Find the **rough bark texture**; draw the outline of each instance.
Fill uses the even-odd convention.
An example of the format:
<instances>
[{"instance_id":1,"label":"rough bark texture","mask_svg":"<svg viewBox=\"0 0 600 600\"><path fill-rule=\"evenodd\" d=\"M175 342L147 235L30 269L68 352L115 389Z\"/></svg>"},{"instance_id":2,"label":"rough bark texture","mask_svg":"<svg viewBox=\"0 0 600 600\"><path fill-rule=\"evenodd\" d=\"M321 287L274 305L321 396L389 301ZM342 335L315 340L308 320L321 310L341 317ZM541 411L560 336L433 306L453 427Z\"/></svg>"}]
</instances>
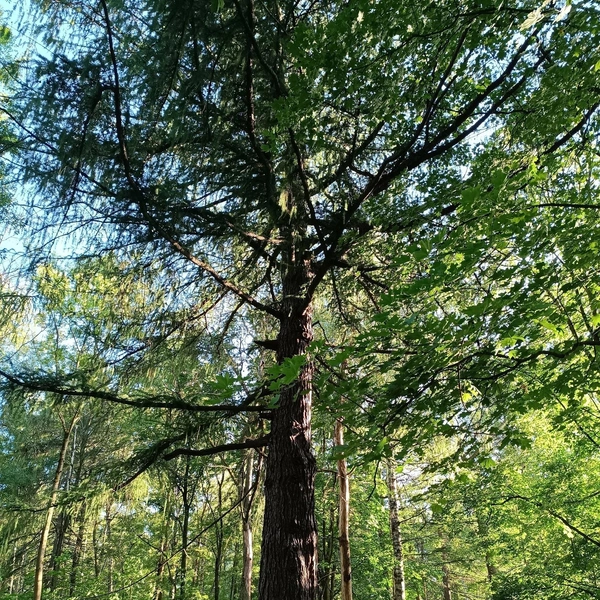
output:
<instances>
[{"instance_id":1,"label":"rough bark texture","mask_svg":"<svg viewBox=\"0 0 600 600\"><path fill-rule=\"evenodd\" d=\"M264 523L259 586L259 600L315 600L317 591L317 539L314 512L314 479L316 471L316 462L311 449L312 365L308 362L304 366L295 382L281 388L278 407L273 413L269 451L266 466ZM282 307L285 315L281 321L278 339L278 363L288 358L304 354L313 337L311 305L306 307L302 294L309 279L307 271L303 268L284 278Z\"/></svg>"},{"instance_id":2,"label":"rough bark texture","mask_svg":"<svg viewBox=\"0 0 600 600\"><path fill-rule=\"evenodd\" d=\"M339 536L341 575L341 600L352 600L352 583L350 553L349 534L349 513L350 497L349 480L347 470L347 464L345 458L337 461L339 489ZM342 446L344 442L342 419L337 419L335 425L334 441L337 446Z\"/></svg>"},{"instance_id":3,"label":"rough bark texture","mask_svg":"<svg viewBox=\"0 0 600 600\"><path fill-rule=\"evenodd\" d=\"M397 484L395 470L396 465L394 459L389 459L387 466L387 478L390 524L394 558L393 581L393 600L406 600L406 590L404 566L404 557L402 537L400 527Z\"/></svg>"}]
</instances>

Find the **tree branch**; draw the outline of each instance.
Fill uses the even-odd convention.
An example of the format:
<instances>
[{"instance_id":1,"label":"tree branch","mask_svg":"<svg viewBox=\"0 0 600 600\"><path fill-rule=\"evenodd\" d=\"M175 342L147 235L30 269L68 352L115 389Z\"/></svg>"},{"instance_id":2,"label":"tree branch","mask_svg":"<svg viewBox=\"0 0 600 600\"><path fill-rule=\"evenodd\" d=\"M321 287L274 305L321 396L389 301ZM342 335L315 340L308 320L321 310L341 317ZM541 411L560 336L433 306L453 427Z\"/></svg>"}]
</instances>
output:
<instances>
[{"instance_id":1,"label":"tree branch","mask_svg":"<svg viewBox=\"0 0 600 600\"><path fill-rule=\"evenodd\" d=\"M171 460L181 455L190 456L206 456L237 450L252 448L259 448L269 446L269 434L260 438L238 443L223 444L209 448L199 449L199 450L188 448L178 448L167 454L162 457L165 460Z\"/></svg>"},{"instance_id":2,"label":"tree branch","mask_svg":"<svg viewBox=\"0 0 600 600\"><path fill-rule=\"evenodd\" d=\"M264 396L266 389L262 387L246 397L239 405L220 404L216 405L197 405L175 398L163 395L144 397L137 399L123 397L113 393L100 390L84 389L76 389L55 384L51 381L38 378L37 380L27 380L0 370L0 376L12 384L31 391L43 392L72 397L92 398L141 409L151 408L168 409L175 409L198 413L203 412L221 412L235 414L246 412L260 412L265 410L265 406L249 406L250 403Z\"/></svg>"},{"instance_id":3,"label":"tree branch","mask_svg":"<svg viewBox=\"0 0 600 600\"><path fill-rule=\"evenodd\" d=\"M152 215L148 208L145 193L134 176L129 158L122 116L122 107L117 59L114 47L112 28L106 0L101 0L109 45L109 53L113 71L114 87L113 91L116 131L119 144L120 155L126 178L134 195L135 199L146 222L153 229L179 254L208 274L224 288L233 293L254 307L279 319L283 316L281 312L261 302L239 288L223 276L208 263L200 259L166 230Z\"/></svg>"}]
</instances>

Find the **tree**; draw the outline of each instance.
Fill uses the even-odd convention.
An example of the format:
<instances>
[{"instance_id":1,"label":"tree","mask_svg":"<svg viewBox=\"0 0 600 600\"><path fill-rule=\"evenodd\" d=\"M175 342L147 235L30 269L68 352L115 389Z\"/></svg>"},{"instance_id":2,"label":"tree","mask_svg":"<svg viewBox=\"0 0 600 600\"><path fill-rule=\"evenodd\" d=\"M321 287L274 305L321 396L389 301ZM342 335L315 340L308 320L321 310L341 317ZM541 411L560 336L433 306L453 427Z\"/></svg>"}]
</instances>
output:
<instances>
[{"instance_id":1,"label":"tree","mask_svg":"<svg viewBox=\"0 0 600 600\"><path fill-rule=\"evenodd\" d=\"M404 554L402 538L402 534L400 527L398 505L399 501L398 494L396 476L396 465L394 460L390 458L387 463L387 468L386 481L388 488L388 498L390 514L390 528L394 553L393 584L393 600L406 600L406 590L404 566Z\"/></svg>"},{"instance_id":2,"label":"tree","mask_svg":"<svg viewBox=\"0 0 600 600\"><path fill-rule=\"evenodd\" d=\"M14 109L3 109L20 129L26 147L21 156L23 179L39 188L31 203L39 219L33 226L62 253L77 256L112 252L120 259L133 256L140 271L152 265L160 274L154 285L164 293L174 331L186 326L201 313L211 313L211 329L224 337L231 326L253 312L273 335L261 344L274 349L278 367L271 370L273 399L266 405L261 381L245 401L233 394L225 407L174 395L121 394L122 378L91 379L83 372L67 374L59 385L27 373L4 374L13 385L48 387L65 395L86 395L135 406L203 412L222 418L253 410L270 410L271 427L268 439L228 443L210 450L171 446L182 439L175 436L156 447L156 459L268 444L259 598L313 600L317 590L316 522L314 515L315 460L311 448L311 418L313 406L313 312L322 304L347 310L338 282L352 272L370 303L400 275L390 274L402 247L418 258L461 222L479 218L478 189L491 197L507 182L523 184L520 173L553 166L552 155L584 138L598 106L594 48L598 38L596 9L587 3L466 1L459 4L445 1L417 7L411 2L320 3L186 0L101 0L84 4L68 1L40 4L33 20L49 51L29 64L28 79L16 95ZM474 167L487 164L504 132L511 131L500 173ZM423 386L421 368L415 374L405 368L403 388ZM98 372L114 361L114 352L105 347ZM164 321L165 312L148 315L145 327ZM419 278L404 272L416 289Z\"/></svg>"}]
</instances>

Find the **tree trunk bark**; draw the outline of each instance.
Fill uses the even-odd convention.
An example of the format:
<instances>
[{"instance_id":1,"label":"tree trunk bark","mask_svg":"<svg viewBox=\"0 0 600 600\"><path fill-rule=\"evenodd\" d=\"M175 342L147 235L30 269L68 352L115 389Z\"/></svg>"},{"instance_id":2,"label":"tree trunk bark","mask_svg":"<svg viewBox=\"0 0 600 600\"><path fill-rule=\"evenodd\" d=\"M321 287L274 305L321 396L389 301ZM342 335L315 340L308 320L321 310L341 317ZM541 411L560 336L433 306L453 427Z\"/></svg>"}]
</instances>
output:
<instances>
[{"instance_id":1,"label":"tree trunk bark","mask_svg":"<svg viewBox=\"0 0 600 600\"><path fill-rule=\"evenodd\" d=\"M312 380L313 366L307 361L302 368L296 381L281 388L278 406L273 412L268 456L266 465L265 504L259 592L259 600L315 600L317 592L317 540L315 516L314 482L316 463L311 447ZM292 266L283 281L282 319L280 323L277 358L280 364L287 358L305 355L308 346L313 338L311 305L306 306L305 298L306 288L311 279L309 259L304 264Z\"/></svg>"},{"instance_id":2,"label":"tree trunk bark","mask_svg":"<svg viewBox=\"0 0 600 600\"><path fill-rule=\"evenodd\" d=\"M240 552L240 545L239 540L236 540L233 549L233 558L231 562L230 577L230 581L229 600L236 600L237 598L241 598L242 591L240 590L238 593L239 578L238 569L238 559Z\"/></svg>"},{"instance_id":3,"label":"tree trunk bark","mask_svg":"<svg viewBox=\"0 0 600 600\"><path fill-rule=\"evenodd\" d=\"M69 590L69 596L72 597L75 595L77 580L77 573L79 564L84 552L85 529L86 511L86 503L84 499L79 510L77 520L79 524L73 552L70 577Z\"/></svg>"},{"instance_id":4,"label":"tree trunk bark","mask_svg":"<svg viewBox=\"0 0 600 600\"><path fill-rule=\"evenodd\" d=\"M64 548L66 535L69 528L71 519L68 513L63 509L58 515L56 520L54 541L48 567L49 575L48 590L52 591L56 589L58 585L59 571L59 560Z\"/></svg>"},{"instance_id":5,"label":"tree trunk bark","mask_svg":"<svg viewBox=\"0 0 600 600\"><path fill-rule=\"evenodd\" d=\"M165 500L165 504L163 510L163 522L161 528L161 534L158 557L156 571L156 580L153 600L163 600L163 580L165 567L166 553L167 547L169 540L170 530L169 526L171 514L171 491L168 490Z\"/></svg>"},{"instance_id":6,"label":"tree trunk bark","mask_svg":"<svg viewBox=\"0 0 600 600\"><path fill-rule=\"evenodd\" d=\"M17 545L16 540L13 545L13 549L11 565L11 571L8 588L8 594L11 595L13 594L13 589L15 589L15 578L17 571Z\"/></svg>"},{"instance_id":7,"label":"tree trunk bark","mask_svg":"<svg viewBox=\"0 0 600 600\"><path fill-rule=\"evenodd\" d=\"M334 555L335 537L334 525L335 519L334 505L330 505L328 516L323 515L320 540L321 546L321 559L319 563L320 598L323 600L332 600L334 595L335 571L333 564Z\"/></svg>"},{"instance_id":8,"label":"tree trunk bark","mask_svg":"<svg viewBox=\"0 0 600 600\"><path fill-rule=\"evenodd\" d=\"M486 547L485 554L485 558L488 582L491 583L493 578L498 572L496 567L493 562L493 557L490 551ZM487 524L485 520L481 515L477 515L478 532L483 541L487 546L487 537L489 533Z\"/></svg>"},{"instance_id":9,"label":"tree trunk bark","mask_svg":"<svg viewBox=\"0 0 600 600\"><path fill-rule=\"evenodd\" d=\"M220 586L223 556L224 536L223 525L223 521L221 518L215 525L215 549L214 572L214 600L220 600ZM220 515L223 511L222 505L223 507L222 495L224 480L224 474L221 474L220 479L217 475L217 507L216 514Z\"/></svg>"},{"instance_id":10,"label":"tree trunk bark","mask_svg":"<svg viewBox=\"0 0 600 600\"><path fill-rule=\"evenodd\" d=\"M406 590L404 566L404 561L403 544L400 526L398 506L398 496L396 476L395 472L396 466L394 459L389 459L387 463L387 480L390 522L390 526L394 558L393 581L393 600L406 600Z\"/></svg>"},{"instance_id":11,"label":"tree trunk bark","mask_svg":"<svg viewBox=\"0 0 600 600\"><path fill-rule=\"evenodd\" d=\"M50 500L38 548L34 578L33 600L41 600L43 589L44 565L44 559L55 508L55 505L57 501L70 438L73 429L78 417L77 412L72 418L68 428L63 422L63 438L60 449L58 462L53 483Z\"/></svg>"},{"instance_id":12,"label":"tree trunk bark","mask_svg":"<svg viewBox=\"0 0 600 600\"><path fill-rule=\"evenodd\" d=\"M254 449L248 449L245 455L242 494L242 516L243 538L243 566L241 600L251 600L252 592L253 550L253 535L251 514L253 497L252 498L254 462Z\"/></svg>"},{"instance_id":13,"label":"tree trunk bark","mask_svg":"<svg viewBox=\"0 0 600 600\"><path fill-rule=\"evenodd\" d=\"M449 562L446 545L443 546L442 553L442 561L443 559L442 567L443 577L442 581L443 591L443 600L452 600L451 583L451 575L449 567Z\"/></svg>"},{"instance_id":14,"label":"tree trunk bark","mask_svg":"<svg viewBox=\"0 0 600 600\"><path fill-rule=\"evenodd\" d=\"M97 517L94 521L92 532L92 544L94 560L94 574L96 579L98 579L101 571L100 562L99 552L100 552L98 536L98 529L99 523Z\"/></svg>"},{"instance_id":15,"label":"tree trunk bark","mask_svg":"<svg viewBox=\"0 0 600 600\"><path fill-rule=\"evenodd\" d=\"M182 549L180 561L179 582L179 600L185 600L188 556L189 520L190 520L191 504L189 496L190 457L186 455L185 460L185 467L183 481L181 486L183 510L183 519L181 533L181 545Z\"/></svg>"},{"instance_id":16,"label":"tree trunk bark","mask_svg":"<svg viewBox=\"0 0 600 600\"><path fill-rule=\"evenodd\" d=\"M352 600L352 585L349 534L349 515L350 493L346 458L337 461L339 489L339 539L340 561L341 585L341 600ZM335 424L334 435L334 441L337 446L342 446L344 442L342 419L337 419Z\"/></svg>"},{"instance_id":17,"label":"tree trunk bark","mask_svg":"<svg viewBox=\"0 0 600 600\"><path fill-rule=\"evenodd\" d=\"M109 595L113 593L114 581L114 560L112 544L112 517L110 513L112 505L112 499L108 501L108 502L105 512L105 520L104 555L107 556L107 590Z\"/></svg>"}]
</instances>

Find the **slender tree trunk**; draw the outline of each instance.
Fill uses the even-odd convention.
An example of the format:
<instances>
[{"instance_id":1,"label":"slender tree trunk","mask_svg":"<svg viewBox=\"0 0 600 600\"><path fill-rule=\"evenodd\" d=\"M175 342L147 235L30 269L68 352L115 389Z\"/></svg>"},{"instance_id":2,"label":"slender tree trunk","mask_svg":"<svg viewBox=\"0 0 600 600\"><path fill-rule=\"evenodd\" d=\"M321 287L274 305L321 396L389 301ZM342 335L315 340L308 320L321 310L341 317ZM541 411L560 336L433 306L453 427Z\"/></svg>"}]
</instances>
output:
<instances>
[{"instance_id":1,"label":"slender tree trunk","mask_svg":"<svg viewBox=\"0 0 600 600\"><path fill-rule=\"evenodd\" d=\"M163 591L162 584L164 569L165 552L167 544L166 538L162 538L160 543L159 552L158 562L156 572L156 582L155 587L154 600L163 600Z\"/></svg>"},{"instance_id":2,"label":"slender tree trunk","mask_svg":"<svg viewBox=\"0 0 600 600\"><path fill-rule=\"evenodd\" d=\"M184 505L184 509L182 531L182 547L179 578L180 579L179 594L180 600L184 600L186 596L186 589L187 567L189 553L187 547L188 546L189 532L190 506L187 501Z\"/></svg>"},{"instance_id":3,"label":"slender tree trunk","mask_svg":"<svg viewBox=\"0 0 600 600\"><path fill-rule=\"evenodd\" d=\"M8 594L11 595L13 594L13 590L15 587L15 578L17 570L17 545L16 540L13 545L13 549L11 565L11 573L9 581L8 590Z\"/></svg>"},{"instance_id":4,"label":"slender tree trunk","mask_svg":"<svg viewBox=\"0 0 600 600\"><path fill-rule=\"evenodd\" d=\"M427 557L424 540L417 538L415 541L415 551L424 567L427 561ZM427 600L428 596L427 583L427 579L423 577L422 584L422 597L421 595L421 591L418 592L418 596L417 600ZM422 526L425 527L427 521L423 520L422 522Z\"/></svg>"},{"instance_id":5,"label":"slender tree trunk","mask_svg":"<svg viewBox=\"0 0 600 600\"><path fill-rule=\"evenodd\" d=\"M221 519L215 526L215 549L214 572L214 600L220 600L220 578L222 565L223 551L223 523ZM217 476L218 485L217 488L217 497L218 501L217 508L217 514L222 514L222 491L223 479L219 480Z\"/></svg>"},{"instance_id":6,"label":"slender tree trunk","mask_svg":"<svg viewBox=\"0 0 600 600\"><path fill-rule=\"evenodd\" d=\"M493 562L493 557L490 551L486 548L485 554L485 558L487 575L488 582L492 582L493 577L497 574L497 569ZM484 518L480 514L477 517L478 528L478 532L485 544L487 544L488 526Z\"/></svg>"},{"instance_id":7,"label":"slender tree trunk","mask_svg":"<svg viewBox=\"0 0 600 600\"><path fill-rule=\"evenodd\" d=\"M181 489L182 493L183 512L183 516L181 536L181 545L182 549L181 553L179 577L179 600L185 600L186 592L186 586L188 551L189 525L191 506L189 495L190 456L185 456L185 465L184 476Z\"/></svg>"},{"instance_id":8,"label":"slender tree trunk","mask_svg":"<svg viewBox=\"0 0 600 600\"><path fill-rule=\"evenodd\" d=\"M86 519L87 504L85 499L81 504L75 520L78 525L73 551L71 565L71 570L69 580L69 596L73 597L75 593L77 581L77 577L79 565L84 556L85 548ZM81 482L84 465L86 457L86 448L89 437L89 419L87 423L79 427L81 434L77 450L78 454L78 462L73 484L77 485ZM71 468L73 469L75 461L75 441L73 444L73 453L71 461Z\"/></svg>"},{"instance_id":9,"label":"slender tree trunk","mask_svg":"<svg viewBox=\"0 0 600 600\"><path fill-rule=\"evenodd\" d=\"M451 577L449 568L445 559L442 566L443 574L443 578L442 582L443 586L443 600L452 600L451 585Z\"/></svg>"},{"instance_id":10,"label":"slender tree trunk","mask_svg":"<svg viewBox=\"0 0 600 600\"><path fill-rule=\"evenodd\" d=\"M404 561L403 544L400 526L398 504L398 496L396 476L396 465L394 459L389 459L387 465L387 481L389 508L390 526L394 558L393 579L393 600L406 600L406 590L404 566Z\"/></svg>"},{"instance_id":11,"label":"slender tree trunk","mask_svg":"<svg viewBox=\"0 0 600 600\"><path fill-rule=\"evenodd\" d=\"M178 566L172 569L171 567L171 563L167 563L168 572L170 581L170 589L169 596L170 600L175 600L178 588ZM179 549L178 534L178 529L177 519L173 518L172 522L170 551L172 555Z\"/></svg>"},{"instance_id":12,"label":"slender tree trunk","mask_svg":"<svg viewBox=\"0 0 600 600\"><path fill-rule=\"evenodd\" d=\"M40 541L37 554L34 578L33 600L41 600L43 590L44 562L45 554L59 491L71 434L78 417L77 412L72 418L70 423L67 427L63 421L63 438L60 449L58 462L53 483L49 505L41 535Z\"/></svg>"},{"instance_id":13,"label":"slender tree trunk","mask_svg":"<svg viewBox=\"0 0 600 600\"><path fill-rule=\"evenodd\" d=\"M99 544L98 543L98 521L97 517L94 521L92 532L92 543L94 559L94 574L96 579L98 579L100 572Z\"/></svg>"},{"instance_id":14,"label":"slender tree trunk","mask_svg":"<svg viewBox=\"0 0 600 600\"><path fill-rule=\"evenodd\" d=\"M67 533L71 527L71 516L64 508L56 519L54 543L49 564L50 579L49 586L50 591L55 590L58 584L58 577L59 559L63 552L66 539ZM67 493L70 489L71 483L74 474L75 458L77 447L77 437L78 427L74 427L72 433L71 456L69 462L68 470L65 479L64 488ZM76 480L75 484L79 483Z\"/></svg>"},{"instance_id":15,"label":"slender tree trunk","mask_svg":"<svg viewBox=\"0 0 600 600\"><path fill-rule=\"evenodd\" d=\"M339 489L339 542L341 582L341 600L352 600L352 584L349 537L349 515L350 495L349 482L346 458L337 461ZM335 424L334 435L334 441L337 446L342 446L344 442L342 419L337 419Z\"/></svg>"},{"instance_id":16,"label":"slender tree trunk","mask_svg":"<svg viewBox=\"0 0 600 600\"><path fill-rule=\"evenodd\" d=\"M111 526L112 518L110 514L110 510L112 503L110 500L106 509L106 516L105 520L106 524L105 533L106 531L105 540L105 550L108 554L108 575L107 588L108 594L112 594L114 584L113 580L114 574L114 561L111 542L112 540L112 528Z\"/></svg>"},{"instance_id":17,"label":"slender tree trunk","mask_svg":"<svg viewBox=\"0 0 600 600\"><path fill-rule=\"evenodd\" d=\"M73 552L70 577L69 590L69 596L73 597L75 594L77 579L77 574L79 563L83 556L85 535L86 502L84 501L81 506L78 513L77 520L79 524Z\"/></svg>"},{"instance_id":18,"label":"slender tree trunk","mask_svg":"<svg viewBox=\"0 0 600 600\"><path fill-rule=\"evenodd\" d=\"M449 561L447 547L447 541L445 537L440 533L443 541L442 552L442 571L443 575L442 579L443 595L443 600L452 600L451 581L451 575L449 567Z\"/></svg>"},{"instance_id":19,"label":"slender tree trunk","mask_svg":"<svg viewBox=\"0 0 600 600\"><path fill-rule=\"evenodd\" d=\"M242 585L241 596L242 600L251 600L252 590L253 551L253 536L252 525L249 520L243 520L243 562Z\"/></svg>"},{"instance_id":20,"label":"slender tree trunk","mask_svg":"<svg viewBox=\"0 0 600 600\"><path fill-rule=\"evenodd\" d=\"M70 518L66 511L62 510L57 517L55 524L55 532L54 541L48 567L49 577L48 587L49 591L55 590L58 584L58 579L59 559L62 554L65 542L66 535L70 524Z\"/></svg>"},{"instance_id":21,"label":"slender tree trunk","mask_svg":"<svg viewBox=\"0 0 600 600\"><path fill-rule=\"evenodd\" d=\"M252 592L253 550L253 535L251 514L252 504L253 475L254 467L254 449L247 449L244 462L244 472L242 492L242 517L243 539L243 557L242 580L241 600L251 600Z\"/></svg>"},{"instance_id":22,"label":"slender tree trunk","mask_svg":"<svg viewBox=\"0 0 600 600\"><path fill-rule=\"evenodd\" d=\"M319 564L321 588L320 592L322 600L333 600L333 594L335 579L335 571L333 563L335 540L334 521L335 523L335 510L333 505L330 505L328 517L323 515L322 524L322 530L320 538L322 554L322 559Z\"/></svg>"},{"instance_id":23,"label":"slender tree trunk","mask_svg":"<svg viewBox=\"0 0 600 600\"><path fill-rule=\"evenodd\" d=\"M317 592L317 537L315 517L314 480L317 465L311 448L312 382L313 366L309 361L301 368L297 381L281 388L278 407L273 411L265 485L265 504L259 592L259 600L315 600ZM306 287L310 281L310 261L306 260L304 265L289 266L291 272L284 277L282 311L285 316L280 321L277 358L280 364L287 358L305 355L308 346L313 338L311 305L305 306Z\"/></svg>"},{"instance_id":24,"label":"slender tree trunk","mask_svg":"<svg viewBox=\"0 0 600 600\"><path fill-rule=\"evenodd\" d=\"M25 577L24 575L26 567L29 563L26 548L20 554L20 559L18 569L18 574L16 579L15 586L13 589L14 593L19 593L23 594L25 590Z\"/></svg>"},{"instance_id":25,"label":"slender tree trunk","mask_svg":"<svg viewBox=\"0 0 600 600\"><path fill-rule=\"evenodd\" d=\"M237 588L239 584L238 565L238 557L240 553L240 545L239 540L236 540L233 550L233 558L231 563L230 586L229 600L236 600L237 598L241 598L242 591L240 589L239 594Z\"/></svg>"},{"instance_id":26,"label":"slender tree trunk","mask_svg":"<svg viewBox=\"0 0 600 600\"><path fill-rule=\"evenodd\" d=\"M215 558L214 563L214 589L213 587L214 594L213 596L214 600L219 600L220 594L220 576L221 572L222 552L223 547L222 532L218 530L215 532L216 538Z\"/></svg>"},{"instance_id":27,"label":"slender tree trunk","mask_svg":"<svg viewBox=\"0 0 600 600\"><path fill-rule=\"evenodd\" d=\"M491 583L495 575L497 575L498 571L497 567L493 564L492 560L492 556L490 552L486 551L485 557L486 561L486 566L488 581Z\"/></svg>"},{"instance_id":28,"label":"slender tree trunk","mask_svg":"<svg viewBox=\"0 0 600 600\"><path fill-rule=\"evenodd\" d=\"M154 600L163 600L163 578L165 566L165 557L169 539L169 520L171 508L171 491L168 490L163 511L163 523L161 529L161 535L156 573L156 580L154 596Z\"/></svg>"}]
</instances>

